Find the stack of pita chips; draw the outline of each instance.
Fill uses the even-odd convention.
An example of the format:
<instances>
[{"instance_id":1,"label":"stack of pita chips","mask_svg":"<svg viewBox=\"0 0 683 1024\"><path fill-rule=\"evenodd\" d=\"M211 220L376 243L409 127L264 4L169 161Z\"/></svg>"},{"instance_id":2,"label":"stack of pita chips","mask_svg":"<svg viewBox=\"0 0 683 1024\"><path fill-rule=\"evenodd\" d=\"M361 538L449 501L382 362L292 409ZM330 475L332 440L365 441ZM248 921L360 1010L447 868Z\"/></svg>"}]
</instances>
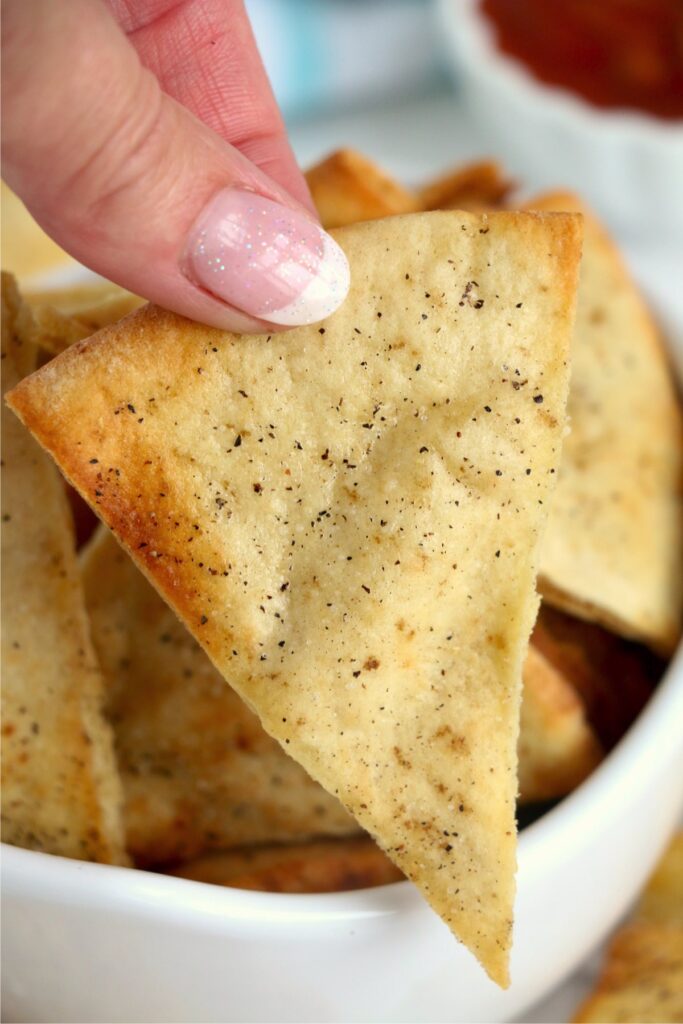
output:
<instances>
[{"instance_id":1,"label":"stack of pita chips","mask_svg":"<svg viewBox=\"0 0 683 1024\"><path fill-rule=\"evenodd\" d=\"M9 402L126 547L268 731L379 843L500 983L507 981L514 881L516 758L522 662L537 606L534 585L537 546L560 454L579 243L578 220L567 215L432 213L363 224L337 234L352 264L353 288L343 308L322 325L264 338L232 337L149 307L66 352L16 388Z\"/></svg>"},{"instance_id":2,"label":"stack of pita chips","mask_svg":"<svg viewBox=\"0 0 683 1024\"><path fill-rule=\"evenodd\" d=\"M139 865L157 865L191 859L210 849L357 833L358 825L337 800L318 785L261 727L257 717L221 676L201 648L107 530L102 526L82 555L86 601L94 643L107 683L107 713L115 731L119 766L124 786L127 847Z\"/></svg>"},{"instance_id":3,"label":"stack of pita chips","mask_svg":"<svg viewBox=\"0 0 683 1024\"><path fill-rule=\"evenodd\" d=\"M263 730L256 716L227 684L200 647L106 529L101 527L82 553L83 579L94 645L107 683L107 714L114 728L125 797L126 846L138 865L161 865L191 859L209 850L264 843L302 840L307 837L348 835L358 831L358 823ZM545 800L575 787L593 769L602 756L601 747L587 723L583 703L549 660L533 649L525 662L521 724L518 744L520 793L528 799Z\"/></svg>"},{"instance_id":4,"label":"stack of pita chips","mask_svg":"<svg viewBox=\"0 0 683 1024\"><path fill-rule=\"evenodd\" d=\"M571 429L565 445L561 470L542 551L540 587L547 600L557 607L606 626L618 634L641 641L669 655L680 636L683 601L683 537L681 529L681 492L683 477L683 431L680 406L657 327L625 269L616 248L584 205L574 196L558 192L529 202L532 209L578 211L584 215L585 238L572 360L572 383L569 406Z\"/></svg>"},{"instance_id":5,"label":"stack of pita chips","mask_svg":"<svg viewBox=\"0 0 683 1024\"><path fill-rule=\"evenodd\" d=\"M63 484L51 461L3 405L2 524L2 782L2 838L8 842L74 858L125 863L121 814L121 787L114 756L112 734L102 715L103 681L91 643L68 506ZM3 275L2 308L3 389L9 389L35 367L37 352L31 341L30 313L21 304L10 279Z\"/></svg>"},{"instance_id":6,"label":"stack of pita chips","mask_svg":"<svg viewBox=\"0 0 683 1024\"><path fill-rule=\"evenodd\" d=\"M512 898L514 757L520 659L534 612L530 566L552 482L560 481L543 549L545 605L524 665L518 778L521 801L544 801L566 794L588 775L646 702L663 663L596 622L669 653L680 629L680 526L681 420L662 349L642 302L597 223L572 196L554 195L529 204L532 208L580 210L588 221L570 397L572 431L559 472L549 454L561 435L562 345L567 342L575 227L525 218L410 217L340 234L354 261L355 290L341 313L323 325L268 339L235 339L149 309L83 346L29 383L18 401L31 426L190 628L216 666L103 527L81 555L86 604L116 740L127 848L141 865L186 861L177 874L234 886L292 892L383 884L408 874L498 981L505 982ZM416 191L404 188L360 154L346 149L306 175L326 227L428 209L494 210L506 201L511 185L491 160L462 167ZM26 342L55 354L138 307L141 301L109 283L28 295L33 312L20 315ZM534 380L500 362L491 339L497 334L520 357L535 356L539 417L511 416L506 384L518 399ZM638 399L639 378L657 398L624 440L616 426ZM526 278L532 294L508 316L504 307L516 274ZM483 558L481 524L504 574L522 573L517 590ZM646 494L616 493L619 476L643 471ZM552 337L540 340L538 319L556 301ZM542 273L542 234L562 259ZM618 551L650 528L660 532L624 558ZM524 487L503 479L509 471L493 465L503 458L519 475L524 455ZM171 355L164 381L153 366L155 345ZM92 416L82 415L78 387L99 397ZM525 338L512 342L504 329L518 328L524 308ZM360 830L359 821L388 850L395 864ZM204 381L183 380L184 358ZM329 409L320 418L317 371ZM517 503L512 533L501 509ZM494 580L503 607L482 593ZM106 380L108 359L118 366L111 388ZM435 609L435 591L448 599L448 610ZM544 459L549 479L533 490ZM49 423L52 400L61 410L57 424ZM444 259L454 277L437 273ZM623 468L612 473L610 450Z\"/></svg>"},{"instance_id":7,"label":"stack of pita chips","mask_svg":"<svg viewBox=\"0 0 683 1024\"><path fill-rule=\"evenodd\" d=\"M170 873L180 877L231 887L272 892L302 893L346 891L388 884L403 879L402 873L368 836L341 840L250 847L210 854L184 865Z\"/></svg>"}]
</instances>

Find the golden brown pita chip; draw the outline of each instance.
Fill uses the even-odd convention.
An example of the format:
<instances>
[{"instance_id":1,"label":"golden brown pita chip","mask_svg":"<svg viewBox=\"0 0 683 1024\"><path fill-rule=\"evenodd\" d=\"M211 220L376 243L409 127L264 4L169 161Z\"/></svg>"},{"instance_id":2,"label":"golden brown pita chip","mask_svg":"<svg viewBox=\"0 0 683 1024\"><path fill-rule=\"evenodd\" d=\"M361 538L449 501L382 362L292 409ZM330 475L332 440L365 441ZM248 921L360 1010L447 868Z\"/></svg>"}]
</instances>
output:
<instances>
[{"instance_id":1,"label":"golden brown pita chip","mask_svg":"<svg viewBox=\"0 0 683 1024\"><path fill-rule=\"evenodd\" d=\"M86 598L95 648L108 684L107 710L115 731L118 759L126 796L124 817L129 851L139 864L158 864L194 858L209 850L257 843L286 841L324 835L345 835L358 831L356 821L264 732L258 720L212 666L206 655L103 526L81 555ZM530 650L525 664L519 754L520 798L526 802L563 796L581 782L600 759L600 747L585 719L583 705L575 692L538 652Z\"/></svg>"},{"instance_id":2,"label":"golden brown pita chip","mask_svg":"<svg viewBox=\"0 0 683 1024\"><path fill-rule=\"evenodd\" d=\"M634 919L617 932L608 950L606 960L595 991L582 1005L574 1019L577 1024L642 1022L646 1024L679 1024L683 1019L683 833L678 833L672 841L646 887L636 908Z\"/></svg>"},{"instance_id":3,"label":"golden brown pita chip","mask_svg":"<svg viewBox=\"0 0 683 1024\"><path fill-rule=\"evenodd\" d=\"M585 706L588 719L605 750L612 749L647 703L664 671L665 663L644 646L623 639L595 624L578 619L552 608L544 601L535 625L532 640L533 645L576 690Z\"/></svg>"},{"instance_id":4,"label":"golden brown pita chip","mask_svg":"<svg viewBox=\"0 0 683 1024\"><path fill-rule=\"evenodd\" d=\"M27 301L32 310L34 329L31 339L39 347L52 354L57 354L77 341L88 337L103 327L114 323L142 305L144 301L133 294L108 282L93 282L66 289L58 289L40 292L27 296Z\"/></svg>"},{"instance_id":5,"label":"golden brown pita chip","mask_svg":"<svg viewBox=\"0 0 683 1024\"><path fill-rule=\"evenodd\" d=\"M559 193L541 197L528 204L529 208L549 210L578 210L584 213L586 226L573 350L569 411L571 431L565 443L561 471L543 544L539 585L546 600L564 610L599 623L627 637L641 640L666 653L672 650L680 634L683 603L683 433L681 411L658 330L611 240L576 197Z\"/></svg>"},{"instance_id":6,"label":"golden brown pita chip","mask_svg":"<svg viewBox=\"0 0 683 1024\"><path fill-rule=\"evenodd\" d=\"M683 832L678 832L674 837L643 892L636 909L637 919L651 923L666 925L683 929Z\"/></svg>"},{"instance_id":7,"label":"golden brown pita chip","mask_svg":"<svg viewBox=\"0 0 683 1024\"><path fill-rule=\"evenodd\" d=\"M603 753L599 742L586 718L585 706L572 686L532 644L524 666L524 683L518 751L520 800L525 803L553 799L569 793L585 779L602 759Z\"/></svg>"},{"instance_id":8,"label":"golden brown pita chip","mask_svg":"<svg viewBox=\"0 0 683 1024\"><path fill-rule=\"evenodd\" d=\"M3 404L2 533L2 840L16 845L82 859L116 862L124 861L120 812L120 787L114 759L111 733L101 714L102 681L90 641L67 501L61 479L50 461ZM2 321L3 388L14 386L35 360L35 351L22 335L27 316L11 279L3 274Z\"/></svg>"},{"instance_id":9,"label":"golden brown pita chip","mask_svg":"<svg viewBox=\"0 0 683 1024\"><path fill-rule=\"evenodd\" d=\"M421 208L427 210L450 209L479 210L498 208L512 189L512 182L505 176L499 163L491 160L486 160L458 166L424 186L418 191L418 199Z\"/></svg>"},{"instance_id":10,"label":"golden brown pita chip","mask_svg":"<svg viewBox=\"0 0 683 1024\"><path fill-rule=\"evenodd\" d=\"M340 892L383 885L401 880L404 876L368 836L355 839L330 840L302 844L258 847L208 855L170 872L176 876L209 883L245 889L286 893Z\"/></svg>"},{"instance_id":11,"label":"golden brown pita chip","mask_svg":"<svg viewBox=\"0 0 683 1024\"><path fill-rule=\"evenodd\" d=\"M574 1020L578 1024L679 1024L683 1019L683 930L637 922L626 926L618 932L608 951L606 962L596 990L580 1008Z\"/></svg>"},{"instance_id":12,"label":"golden brown pita chip","mask_svg":"<svg viewBox=\"0 0 683 1024\"><path fill-rule=\"evenodd\" d=\"M345 835L359 831L354 819L265 733L256 717L213 667L206 655L103 526L82 555L85 593L95 647L107 682L107 711L115 731L117 754L124 787L127 846L139 864L157 864L194 858L205 850L326 835Z\"/></svg>"},{"instance_id":13,"label":"golden brown pita chip","mask_svg":"<svg viewBox=\"0 0 683 1024\"><path fill-rule=\"evenodd\" d=\"M337 232L352 267L352 288L343 307L323 324L265 337L239 337L206 328L151 307L73 347L13 391L11 405L56 457L71 480L110 525L241 696L257 711L266 730L355 815L499 982L507 981L515 864L516 755L522 663L538 602L534 590L536 546L560 453L567 385L567 359L580 245L579 219L561 215L431 213L371 222Z\"/></svg>"},{"instance_id":14,"label":"golden brown pita chip","mask_svg":"<svg viewBox=\"0 0 683 1024\"><path fill-rule=\"evenodd\" d=\"M77 319L49 306L37 306L32 309L33 327L30 338L32 344L45 352L52 354L57 354L76 342L88 337L95 332Z\"/></svg>"},{"instance_id":15,"label":"golden brown pita chip","mask_svg":"<svg viewBox=\"0 0 683 1024\"><path fill-rule=\"evenodd\" d=\"M307 171L306 179L323 226L327 229L414 211L419 208L417 197L389 176L370 160L354 150L344 149L337 151Z\"/></svg>"}]
</instances>

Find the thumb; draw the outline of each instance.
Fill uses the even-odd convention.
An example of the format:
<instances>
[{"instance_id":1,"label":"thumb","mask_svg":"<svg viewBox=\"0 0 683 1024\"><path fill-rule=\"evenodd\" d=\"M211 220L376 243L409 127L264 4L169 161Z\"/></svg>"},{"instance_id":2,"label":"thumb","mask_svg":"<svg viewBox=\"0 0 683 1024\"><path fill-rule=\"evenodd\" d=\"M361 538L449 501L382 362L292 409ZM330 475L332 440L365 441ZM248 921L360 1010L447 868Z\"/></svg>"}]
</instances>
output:
<instances>
[{"instance_id":1,"label":"thumb","mask_svg":"<svg viewBox=\"0 0 683 1024\"><path fill-rule=\"evenodd\" d=\"M237 150L162 91L157 78L142 66L136 53L101 0L71 0L66 4L45 0L5 0L2 6L3 174L45 230L70 253L92 269L160 305L213 326L242 332L315 322L334 311L348 291L349 271L343 252L306 209Z\"/></svg>"}]
</instances>

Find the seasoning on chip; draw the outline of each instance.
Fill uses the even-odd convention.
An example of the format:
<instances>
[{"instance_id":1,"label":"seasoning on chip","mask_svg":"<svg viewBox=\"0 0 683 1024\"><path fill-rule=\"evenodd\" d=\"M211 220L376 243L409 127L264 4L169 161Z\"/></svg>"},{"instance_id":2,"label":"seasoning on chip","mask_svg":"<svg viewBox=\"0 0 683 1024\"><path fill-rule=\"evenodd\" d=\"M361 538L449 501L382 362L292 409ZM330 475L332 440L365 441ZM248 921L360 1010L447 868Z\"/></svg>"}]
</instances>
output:
<instances>
[{"instance_id":1,"label":"seasoning on chip","mask_svg":"<svg viewBox=\"0 0 683 1024\"><path fill-rule=\"evenodd\" d=\"M2 526L2 840L12 844L79 859L116 863L125 862L120 811L121 793L111 734L102 714L103 682L91 642L74 546L73 526L62 481L53 464L3 403ZM30 312L22 304L11 277L2 274L2 334L3 388L10 388L35 367L36 351L30 342Z\"/></svg>"},{"instance_id":2,"label":"seasoning on chip","mask_svg":"<svg viewBox=\"0 0 683 1024\"><path fill-rule=\"evenodd\" d=\"M538 601L534 588L537 544L559 462L568 379L567 365L580 246L580 220L571 215L431 213L370 222L337 233L352 266L353 286L344 307L322 324L264 337L227 335L150 307L64 353L14 390L9 402L57 459L66 474L115 532L241 696L257 711L266 730L358 819L498 982L507 984L515 866L516 750L523 660Z\"/></svg>"},{"instance_id":3,"label":"seasoning on chip","mask_svg":"<svg viewBox=\"0 0 683 1024\"><path fill-rule=\"evenodd\" d=\"M330 835L347 835L359 831L355 820L264 731L257 718L214 667L207 656L108 531L102 526L82 555L84 587L93 640L106 681L106 710L114 728L117 755L125 794L124 815L127 848L138 864L156 865L195 858L209 850Z\"/></svg>"},{"instance_id":4,"label":"seasoning on chip","mask_svg":"<svg viewBox=\"0 0 683 1024\"><path fill-rule=\"evenodd\" d=\"M366 157L352 149L343 149L335 152L306 172L306 179L323 227L328 229L417 210L419 206L418 197L392 178Z\"/></svg>"}]
</instances>

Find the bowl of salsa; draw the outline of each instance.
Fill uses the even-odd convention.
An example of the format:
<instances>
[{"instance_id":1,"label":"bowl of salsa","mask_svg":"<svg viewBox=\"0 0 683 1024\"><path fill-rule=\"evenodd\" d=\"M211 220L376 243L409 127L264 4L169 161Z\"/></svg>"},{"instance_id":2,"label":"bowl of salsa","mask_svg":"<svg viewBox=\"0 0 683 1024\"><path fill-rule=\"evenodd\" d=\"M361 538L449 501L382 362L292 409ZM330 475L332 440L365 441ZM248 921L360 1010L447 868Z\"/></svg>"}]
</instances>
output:
<instances>
[{"instance_id":1,"label":"bowl of salsa","mask_svg":"<svg viewBox=\"0 0 683 1024\"><path fill-rule=\"evenodd\" d=\"M677 0L565 0L559 5L542 0L438 0L438 12L445 44L459 89L458 95L483 146L536 188L560 181L583 192L614 229L644 236L666 231L672 243L683 231L683 5Z\"/></svg>"}]
</instances>

